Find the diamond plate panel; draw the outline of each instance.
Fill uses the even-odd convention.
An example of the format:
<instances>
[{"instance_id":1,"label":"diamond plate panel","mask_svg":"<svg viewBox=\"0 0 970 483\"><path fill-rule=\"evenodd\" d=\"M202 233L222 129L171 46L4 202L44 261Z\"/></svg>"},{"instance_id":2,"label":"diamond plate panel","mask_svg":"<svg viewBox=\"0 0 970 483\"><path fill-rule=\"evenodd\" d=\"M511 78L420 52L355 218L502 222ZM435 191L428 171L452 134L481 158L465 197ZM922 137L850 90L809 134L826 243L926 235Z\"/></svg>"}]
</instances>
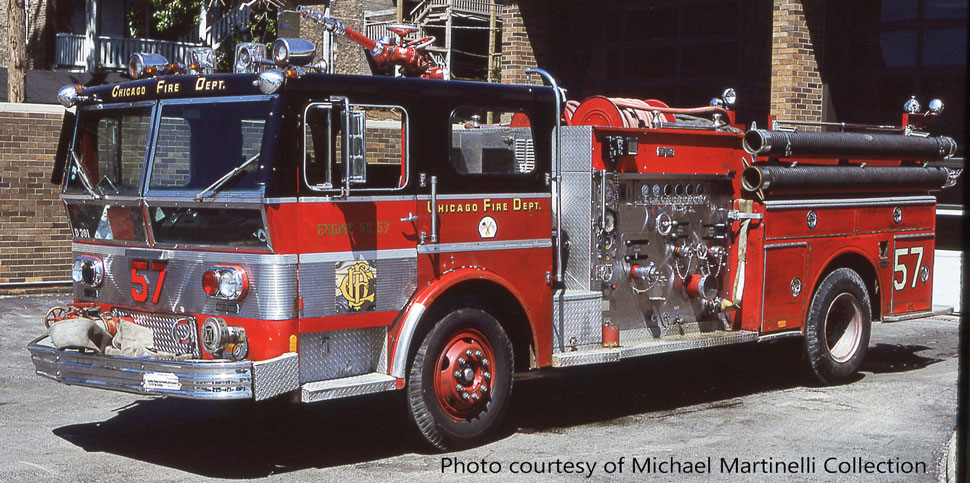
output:
<instances>
[{"instance_id":1,"label":"diamond plate panel","mask_svg":"<svg viewBox=\"0 0 970 483\"><path fill-rule=\"evenodd\" d=\"M363 375L335 380L315 382L304 385L302 389L302 402L311 402L348 397L392 390L396 389L396 379L392 376L381 374L365 374Z\"/></svg>"},{"instance_id":2,"label":"diamond plate panel","mask_svg":"<svg viewBox=\"0 0 970 483\"><path fill-rule=\"evenodd\" d=\"M111 313L116 317L129 317L135 324L152 329L153 333L153 348L178 355L191 354L196 358L201 357L198 340L198 329L197 322L194 317L184 315L134 311L116 308ZM185 321L178 327L180 321Z\"/></svg>"},{"instance_id":3,"label":"diamond plate panel","mask_svg":"<svg viewBox=\"0 0 970 483\"><path fill-rule=\"evenodd\" d=\"M303 334L300 338L300 383L350 377L376 371L381 357L380 353L385 346L386 327L331 331Z\"/></svg>"},{"instance_id":4,"label":"diamond plate panel","mask_svg":"<svg viewBox=\"0 0 970 483\"><path fill-rule=\"evenodd\" d=\"M553 352L559 352L588 349L600 346L602 341L602 328L601 293L585 291L575 292L566 290L557 292L554 296L553 315Z\"/></svg>"},{"instance_id":5,"label":"diamond plate panel","mask_svg":"<svg viewBox=\"0 0 970 483\"><path fill-rule=\"evenodd\" d=\"M590 275L592 271L592 250L593 246L591 224L593 217L591 199L593 191L591 167L592 155L592 128L589 126L563 127L562 172L561 192L562 196L562 229L570 247L565 255L564 282L567 290L589 290L591 286Z\"/></svg>"},{"instance_id":6,"label":"diamond plate panel","mask_svg":"<svg viewBox=\"0 0 970 483\"><path fill-rule=\"evenodd\" d=\"M376 268L377 275L376 298L376 311L399 311L416 289L417 257L372 260ZM334 300L335 280L335 262L303 262L300 272L301 279L300 292L304 302L302 317L320 317L338 315Z\"/></svg>"},{"instance_id":7,"label":"diamond plate panel","mask_svg":"<svg viewBox=\"0 0 970 483\"><path fill-rule=\"evenodd\" d=\"M758 337L757 333L752 331L743 331L727 332L719 331L717 332L689 334L678 338L662 339L650 339L634 342L630 346L613 349L596 349L587 351L567 352L553 355L553 367L563 367L613 362L627 358L670 352L726 345L756 341Z\"/></svg>"},{"instance_id":8,"label":"diamond plate panel","mask_svg":"<svg viewBox=\"0 0 970 483\"><path fill-rule=\"evenodd\" d=\"M176 259L166 258L171 251L129 249L121 253L117 247L84 246L83 250L73 249L73 255L89 254L100 257L105 265L105 276L102 285L96 290L74 284L74 296L81 301L92 301L138 307L148 310L218 314L230 313L235 316L267 320L289 320L297 317L297 267L295 259L292 263L278 263L278 257L268 256L255 257L240 255L237 260L229 263L240 266L249 274L250 284L248 293L238 304L238 312L217 309L217 303L225 306L225 302L206 295L201 287L202 274L213 265L226 263L224 254L212 253L210 259L203 256L190 259ZM166 273L157 304L151 304L151 296L144 302L138 302L132 299L131 264L132 259L146 260L157 259L164 260L166 264ZM157 271L139 271L148 281L149 295L153 295L160 275Z\"/></svg>"},{"instance_id":9,"label":"diamond plate panel","mask_svg":"<svg viewBox=\"0 0 970 483\"><path fill-rule=\"evenodd\" d=\"M255 401L264 400L299 388L299 356L295 353L287 353L269 360L253 362L253 390Z\"/></svg>"}]
</instances>

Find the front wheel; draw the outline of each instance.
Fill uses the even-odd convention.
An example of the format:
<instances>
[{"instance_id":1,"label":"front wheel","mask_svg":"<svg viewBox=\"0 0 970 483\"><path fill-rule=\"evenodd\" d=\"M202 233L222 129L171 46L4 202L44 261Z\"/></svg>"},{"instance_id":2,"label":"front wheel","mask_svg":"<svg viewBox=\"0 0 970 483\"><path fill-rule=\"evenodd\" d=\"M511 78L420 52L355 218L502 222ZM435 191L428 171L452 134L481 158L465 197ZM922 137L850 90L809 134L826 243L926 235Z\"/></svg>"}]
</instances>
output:
<instances>
[{"instance_id":1,"label":"front wheel","mask_svg":"<svg viewBox=\"0 0 970 483\"><path fill-rule=\"evenodd\" d=\"M407 389L407 403L413 421L424 438L439 450L447 450L472 445L482 441L497 427L508 404L512 386L512 348L510 340L496 319L486 311L474 308L453 310L443 317L426 335L417 351L410 367Z\"/></svg>"},{"instance_id":2,"label":"front wheel","mask_svg":"<svg viewBox=\"0 0 970 483\"><path fill-rule=\"evenodd\" d=\"M847 268L841 268L833 271L826 276L813 296L809 310L805 336L805 351L809 364L818 380L824 384L834 384L845 380L857 372L867 351L871 328L871 308L869 296L864 281L855 271Z\"/></svg>"}]
</instances>

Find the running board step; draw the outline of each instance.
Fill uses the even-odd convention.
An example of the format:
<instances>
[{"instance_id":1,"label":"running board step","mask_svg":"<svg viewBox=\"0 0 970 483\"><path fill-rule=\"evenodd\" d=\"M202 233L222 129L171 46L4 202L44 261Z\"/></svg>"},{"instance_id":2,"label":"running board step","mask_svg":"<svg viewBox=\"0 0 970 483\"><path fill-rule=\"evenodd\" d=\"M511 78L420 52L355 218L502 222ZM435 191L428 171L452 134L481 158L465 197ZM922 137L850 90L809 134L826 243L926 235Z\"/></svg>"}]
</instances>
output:
<instances>
[{"instance_id":1,"label":"running board step","mask_svg":"<svg viewBox=\"0 0 970 483\"><path fill-rule=\"evenodd\" d=\"M301 400L306 403L354 396L393 390L396 388L396 378L389 375L377 373L369 373L362 375L303 384L301 388Z\"/></svg>"},{"instance_id":2,"label":"running board step","mask_svg":"<svg viewBox=\"0 0 970 483\"><path fill-rule=\"evenodd\" d=\"M899 315L895 316L884 316L882 322L889 323L910 320L928 317L953 314L954 310L952 306L938 305L934 305L930 311L919 312Z\"/></svg>"},{"instance_id":3,"label":"running board step","mask_svg":"<svg viewBox=\"0 0 970 483\"><path fill-rule=\"evenodd\" d=\"M694 333L681 336L644 339L634 341L624 342L622 347L608 349L604 348L553 354L552 361L554 367L564 367L615 362L623 359L670 352L733 344L757 341L758 337L757 331L716 331L714 332Z\"/></svg>"}]
</instances>

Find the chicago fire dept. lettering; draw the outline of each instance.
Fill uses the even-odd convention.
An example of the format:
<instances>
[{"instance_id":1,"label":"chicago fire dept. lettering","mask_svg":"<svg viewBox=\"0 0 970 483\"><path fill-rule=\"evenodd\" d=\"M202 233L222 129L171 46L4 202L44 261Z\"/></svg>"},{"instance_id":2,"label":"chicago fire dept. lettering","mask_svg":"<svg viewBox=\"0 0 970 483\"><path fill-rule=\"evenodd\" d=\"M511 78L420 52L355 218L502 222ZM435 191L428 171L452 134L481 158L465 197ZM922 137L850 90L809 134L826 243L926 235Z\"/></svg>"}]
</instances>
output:
<instances>
[{"instance_id":1,"label":"chicago fire dept. lettering","mask_svg":"<svg viewBox=\"0 0 970 483\"><path fill-rule=\"evenodd\" d=\"M377 275L375 267L365 261L355 261L353 262L338 262L336 269L336 289L337 309L344 313L351 313L372 310L376 307L376 281Z\"/></svg>"},{"instance_id":2,"label":"chicago fire dept. lettering","mask_svg":"<svg viewBox=\"0 0 970 483\"><path fill-rule=\"evenodd\" d=\"M208 80L204 77L199 77L195 84L195 91L225 90L226 88L225 82L222 80Z\"/></svg>"},{"instance_id":3,"label":"chicago fire dept. lettering","mask_svg":"<svg viewBox=\"0 0 970 483\"><path fill-rule=\"evenodd\" d=\"M489 198L484 198L480 205L477 200L473 202L442 202L437 205L438 213L468 213L489 212L524 212L541 211L541 207L538 201L531 201L514 198L510 201L506 200L497 200ZM432 212L429 201L426 208L428 213Z\"/></svg>"},{"instance_id":4,"label":"chicago fire dept. lettering","mask_svg":"<svg viewBox=\"0 0 970 483\"><path fill-rule=\"evenodd\" d=\"M146 93L146 86L123 87L120 85L115 85L112 89L111 94L113 98L117 98L132 97L143 95Z\"/></svg>"}]
</instances>

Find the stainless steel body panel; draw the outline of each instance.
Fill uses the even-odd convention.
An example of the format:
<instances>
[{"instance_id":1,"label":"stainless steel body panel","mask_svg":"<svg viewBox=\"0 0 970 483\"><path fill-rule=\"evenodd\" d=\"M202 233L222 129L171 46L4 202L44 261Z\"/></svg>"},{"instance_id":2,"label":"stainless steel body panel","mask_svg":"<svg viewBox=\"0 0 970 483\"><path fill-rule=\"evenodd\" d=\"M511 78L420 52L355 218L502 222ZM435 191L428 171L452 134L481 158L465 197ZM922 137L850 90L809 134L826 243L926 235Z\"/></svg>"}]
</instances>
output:
<instances>
[{"instance_id":1,"label":"stainless steel body panel","mask_svg":"<svg viewBox=\"0 0 970 483\"><path fill-rule=\"evenodd\" d=\"M569 247L564 256L564 282L566 290L579 290L584 291L592 289L589 276L592 271L592 238L591 227L594 217L589 201L593 194L593 183L591 163L592 155L592 127L588 126L562 127L562 175L561 185L563 202L561 215L563 236Z\"/></svg>"},{"instance_id":2,"label":"stainless steel body panel","mask_svg":"<svg viewBox=\"0 0 970 483\"><path fill-rule=\"evenodd\" d=\"M557 291L553 298L553 353L580 350L598 347L602 344L602 296L601 292L583 291Z\"/></svg>"},{"instance_id":3,"label":"stainless steel body panel","mask_svg":"<svg viewBox=\"0 0 970 483\"><path fill-rule=\"evenodd\" d=\"M383 250L367 252L325 253L300 255L300 295L303 301L302 317L322 317L340 314L335 301L336 279L336 264L344 261L365 260L375 268L377 273L375 299L376 311L400 311L415 290L417 283L417 251L412 250Z\"/></svg>"},{"instance_id":4,"label":"stainless steel body panel","mask_svg":"<svg viewBox=\"0 0 970 483\"><path fill-rule=\"evenodd\" d=\"M566 352L553 355L553 367L562 367L613 362L628 358L678 351L757 341L758 337L757 332L749 331L743 331L727 332L719 331L717 332L700 332L683 336L666 339L649 338L634 342L622 347L610 349L604 348L584 351Z\"/></svg>"},{"instance_id":5,"label":"stainless steel body panel","mask_svg":"<svg viewBox=\"0 0 970 483\"><path fill-rule=\"evenodd\" d=\"M289 320L297 317L297 256L291 255L234 254L230 253L132 248L74 243L73 255L94 255L101 258L105 266L104 283L96 289L74 284L74 295L77 300L128 306L149 311L184 313L220 314L264 320ZM249 292L240 302L229 304L234 310L226 310L226 302L207 296L201 286L202 274L212 266L219 264L240 265L250 276ZM166 261L166 275L156 304L151 302L158 278L158 273L142 272L148 279L148 296L146 302L137 302L132 297L131 260Z\"/></svg>"}]
</instances>

